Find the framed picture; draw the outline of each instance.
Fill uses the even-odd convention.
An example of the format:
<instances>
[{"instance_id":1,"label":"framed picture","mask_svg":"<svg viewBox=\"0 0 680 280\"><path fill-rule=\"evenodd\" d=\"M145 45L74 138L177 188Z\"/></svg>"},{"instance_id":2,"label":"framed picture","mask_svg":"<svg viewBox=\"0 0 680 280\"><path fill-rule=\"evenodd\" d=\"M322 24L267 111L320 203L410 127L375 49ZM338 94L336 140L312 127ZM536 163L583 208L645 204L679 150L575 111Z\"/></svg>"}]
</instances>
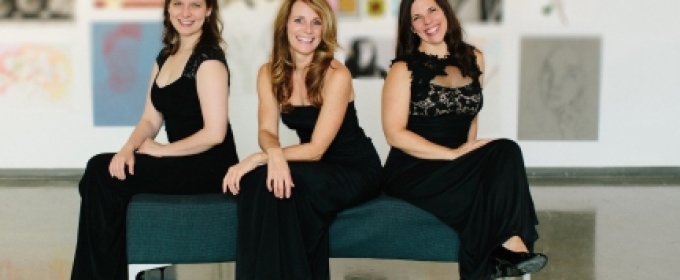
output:
<instances>
[{"instance_id":1,"label":"framed picture","mask_svg":"<svg viewBox=\"0 0 680 280\"><path fill-rule=\"evenodd\" d=\"M74 0L0 0L0 21L68 21L73 20L74 14Z\"/></svg>"},{"instance_id":2,"label":"framed picture","mask_svg":"<svg viewBox=\"0 0 680 280\"><path fill-rule=\"evenodd\" d=\"M560 140L593 141L598 139L600 84L601 38L597 37L529 37L521 40L521 48L518 137L519 140Z\"/></svg>"},{"instance_id":3,"label":"framed picture","mask_svg":"<svg viewBox=\"0 0 680 280\"><path fill-rule=\"evenodd\" d=\"M502 22L503 16L503 0L448 0L461 23L474 22Z\"/></svg>"},{"instance_id":4,"label":"framed picture","mask_svg":"<svg viewBox=\"0 0 680 280\"><path fill-rule=\"evenodd\" d=\"M93 23L93 60L93 98L94 126L135 126L139 120L143 111L149 83L150 75L156 58L162 47L161 39L162 27L161 23Z\"/></svg>"}]
</instances>

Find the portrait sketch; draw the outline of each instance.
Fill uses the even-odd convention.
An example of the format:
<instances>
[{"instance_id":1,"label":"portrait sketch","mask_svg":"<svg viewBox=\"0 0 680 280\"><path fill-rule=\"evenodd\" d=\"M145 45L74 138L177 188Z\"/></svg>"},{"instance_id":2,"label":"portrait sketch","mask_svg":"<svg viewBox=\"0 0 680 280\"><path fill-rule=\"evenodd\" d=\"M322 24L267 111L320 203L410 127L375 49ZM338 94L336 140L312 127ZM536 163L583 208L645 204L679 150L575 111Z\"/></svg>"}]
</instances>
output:
<instances>
[{"instance_id":1,"label":"portrait sketch","mask_svg":"<svg viewBox=\"0 0 680 280\"><path fill-rule=\"evenodd\" d=\"M0 21L67 21L73 19L74 9L74 0L0 0Z\"/></svg>"},{"instance_id":2,"label":"portrait sketch","mask_svg":"<svg viewBox=\"0 0 680 280\"><path fill-rule=\"evenodd\" d=\"M592 37L543 38L523 38L521 44L520 82L518 128L518 140L598 140L601 45L601 39Z\"/></svg>"}]
</instances>

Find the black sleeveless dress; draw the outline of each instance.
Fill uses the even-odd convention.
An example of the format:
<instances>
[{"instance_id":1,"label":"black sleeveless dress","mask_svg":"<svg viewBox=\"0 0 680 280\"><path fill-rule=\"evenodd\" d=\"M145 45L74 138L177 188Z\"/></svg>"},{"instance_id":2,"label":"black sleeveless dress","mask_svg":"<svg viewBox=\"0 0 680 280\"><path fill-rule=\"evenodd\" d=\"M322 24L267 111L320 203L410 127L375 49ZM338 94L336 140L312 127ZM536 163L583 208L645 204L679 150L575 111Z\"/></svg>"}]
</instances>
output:
<instances>
[{"instance_id":1,"label":"black sleeveless dress","mask_svg":"<svg viewBox=\"0 0 680 280\"><path fill-rule=\"evenodd\" d=\"M173 157L157 157L141 154L135 154L134 176L127 173L124 182L110 176L108 168L114 153L100 154L90 159L79 185L81 203L77 243L71 279L127 279L126 236L126 209L132 195L140 193L182 194L220 193L223 178L228 167L238 162L231 126L228 122L227 131L223 142L199 154ZM227 65L223 50L198 45L189 58L180 78L162 89L154 83L151 90L151 99L154 106L163 115L168 139L173 142L186 138L203 128L203 119L196 87L196 73L202 62L209 60L217 60ZM160 69L168 56L159 55L156 61Z\"/></svg>"},{"instance_id":2,"label":"black sleeveless dress","mask_svg":"<svg viewBox=\"0 0 680 280\"><path fill-rule=\"evenodd\" d=\"M266 189L267 165L260 166L242 178L238 205L239 209L238 218L239 224L236 269L236 280L274 280L278 279L301 280L330 279L329 264L329 227L338 212L366 201L377 196L380 191L379 185L381 164L375 148L358 123L354 103L350 102L348 106L343 122L335 138L321 159L315 162L288 162L294 185L290 199L278 199ZM320 111L316 106L296 106L291 112L281 114L282 120L289 128L296 130L302 144L309 142Z\"/></svg>"},{"instance_id":3,"label":"black sleeveless dress","mask_svg":"<svg viewBox=\"0 0 680 280\"><path fill-rule=\"evenodd\" d=\"M528 184L521 150L515 142L500 138L452 161L419 159L396 148L391 149L384 168L382 183L387 194L407 201L435 215L458 233L461 243L459 258L459 268L461 279L488 279L492 268L489 258L491 251L511 237L517 235L531 248L538 236L535 226L538 222ZM410 109L407 129L434 143L451 148L456 148L466 142L471 122L482 107L482 88L476 77L471 84L462 87L450 88L432 84L432 79L438 75L446 75L445 66L459 66L454 58L441 59L418 52L395 60L406 62L412 76Z\"/></svg>"}]
</instances>

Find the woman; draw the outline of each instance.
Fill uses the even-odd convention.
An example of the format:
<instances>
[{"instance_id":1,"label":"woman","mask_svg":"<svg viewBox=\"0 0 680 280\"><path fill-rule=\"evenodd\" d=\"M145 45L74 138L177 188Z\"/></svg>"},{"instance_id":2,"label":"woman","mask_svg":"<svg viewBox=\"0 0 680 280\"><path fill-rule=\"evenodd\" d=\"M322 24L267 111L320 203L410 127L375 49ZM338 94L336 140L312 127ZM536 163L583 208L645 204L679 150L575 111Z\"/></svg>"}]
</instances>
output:
<instances>
[{"instance_id":1,"label":"woman","mask_svg":"<svg viewBox=\"0 0 680 280\"><path fill-rule=\"evenodd\" d=\"M397 56L387 76L383 90L383 126L387 141L392 147L385 165L382 182L388 194L405 200L435 215L458 233L461 240L459 267L461 279L485 279L533 273L543 268L548 260L543 254L528 253L538 236L535 227L537 219L527 180L521 152L516 142L506 140L477 140L477 115L482 106L483 56L478 50L462 41L462 30L447 0L402 0L398 20Z\"/></svg>"},{"instance_id":2,"label":"woman","mask_svg":"<svg viewBox=\"0 0 680 280\"><path fill-rule=\"evenodd\" d=\"M379 192L380 160L372 143L359 125L353 100L355 96L350 71L333 57L337 44L336 20L327 0L285 0L275 19L273 48L270 61L261 67L258 74L259 116L259 141L262 151L249 156L238 164L231 167L224 178L224 190L239 196L238 221L239 225L236 270L236 279L295 279L329 279L329 227L338 212L377 196ZM300 139L300 144L281 148L278 136L279 115L284 124L296 131Z\"/></svg>"},{"instance_id":3,"label":"woman","mask_svg":"<svg viewBox=\"0 0 680 280\"><path fill-rule=\"evenodd\" d=\"M131 197L139 193L186 194L219 193L223 174L228 167L238 162L227 110L229 76L224 53L220 46L222 42L219 9L215 0L166 0L164 11L164 26L163 41L165 46L158 56L154 65L144 111L141 119L123 148L117 154L101 154L91 158L79 185L80 194L82 198L77 245L71 279L127 279L127 269L125 233L126 208ZM164 122L169 143L164 145L153 140Z\"/></svg>"}]
</instances>

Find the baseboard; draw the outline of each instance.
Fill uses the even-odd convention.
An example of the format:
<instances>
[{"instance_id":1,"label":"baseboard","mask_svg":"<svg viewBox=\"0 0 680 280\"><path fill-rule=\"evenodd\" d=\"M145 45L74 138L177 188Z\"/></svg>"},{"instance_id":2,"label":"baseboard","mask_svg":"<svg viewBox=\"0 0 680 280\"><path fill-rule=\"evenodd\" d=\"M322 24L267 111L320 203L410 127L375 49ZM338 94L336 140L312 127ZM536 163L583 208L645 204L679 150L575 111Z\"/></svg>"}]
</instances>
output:
<instances>
[{"instance_id":1,"label":"baseboard","mask_svg":"<svg viewBox=\"0 0 680 280\"><path fill-rule=\"evenodd\" d=\"M661 177L680 178L680 167L673 167L662 166L658 167L530 167L526 168L528 177L539 177L543 178L547 177L558 178L571 178L575 177L579 178L590 177Z\"/></svg>"},{"instance_id":2,"label":"baseboard","mask_svg":"<svg viewBox=\"0 0 680 280\"><path fill-rule=\"evenodd\" d=\"M75 168L69 169L65 168L47 169L46 168L40 169L32 169L14 168L12 169L0 169L0 178L5 179L45 179L49 178L56 179L61 179L80 178L85 170Z\"/></svg>"},{"instance_id":3,"label":"baseboard","mask_svg":"<svg viewBox=\"0 0 680 280\"><path fill-rule=\"evenodd\" d=\"M577 185L680 185L680 167L676 167L661 166L659 167L527 167L527 175L532 186ZM56 169L0 169L0 180L40 180L75 181L79 180L85 169Z\"/></svg>"},{"instance_id":4,"label":"baseboard","mask_svg":"<svg viewBox=\"0 0 680 280\"><path fill-rule=\"evenodd\" d=\"M627 186L680 186L680 167L573 167L556 167L542 168L527 168L527 173L529 180L531 186L548 186L571 185L604 185Z\"/></svg>"}]
</instances>

